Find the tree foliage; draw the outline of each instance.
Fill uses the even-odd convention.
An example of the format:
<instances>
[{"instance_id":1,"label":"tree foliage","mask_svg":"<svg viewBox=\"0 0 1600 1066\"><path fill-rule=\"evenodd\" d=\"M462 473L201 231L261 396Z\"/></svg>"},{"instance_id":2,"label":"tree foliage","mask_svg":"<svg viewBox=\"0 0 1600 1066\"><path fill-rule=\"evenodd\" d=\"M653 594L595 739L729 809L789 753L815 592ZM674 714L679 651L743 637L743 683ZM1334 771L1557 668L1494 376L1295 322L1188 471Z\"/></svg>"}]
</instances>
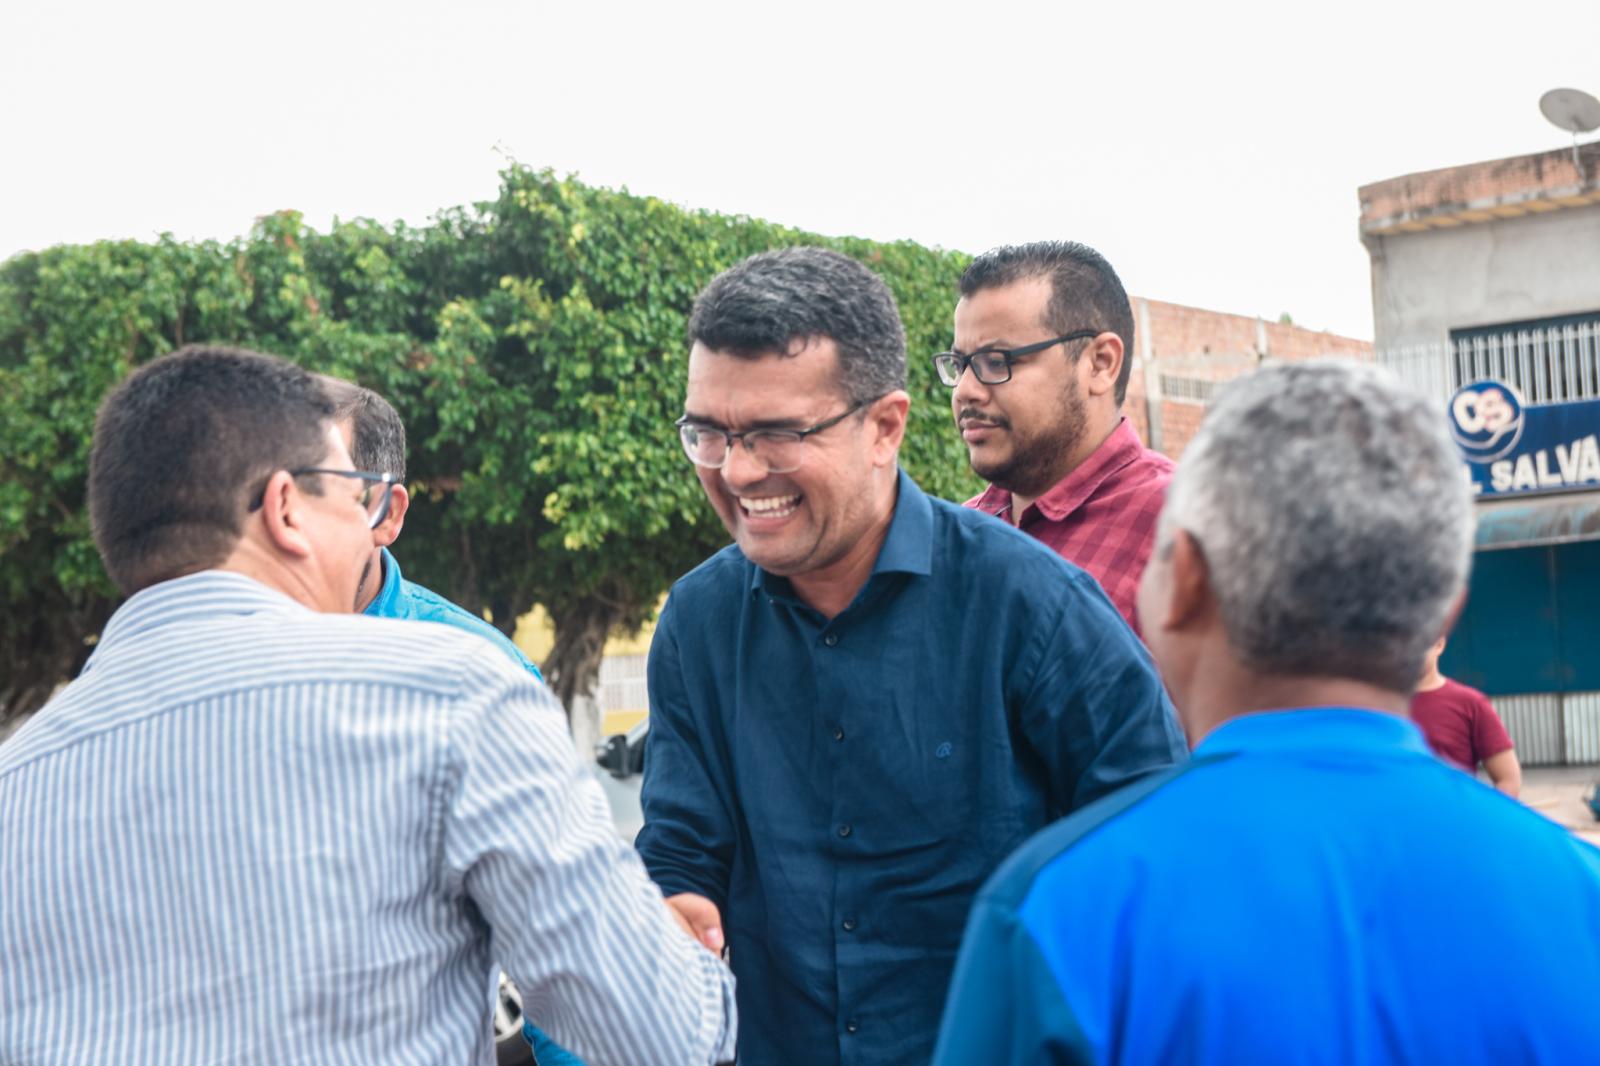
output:
<instances>
[{"instance_id":1,"label":"tree foliage","mask_svg":"<svg viewBox=\"0 0 1600 1066\"><path fill-rule=\"evenodd\" d=\"M795 244L827 245L856 257L884 276L900 303L910 345L913 412L902 461L929 491L956 499L976 488L926 354L948 345L954 286L966 258L910 244L826 238L756 220L698 211L513 165L505 171L497 200L443 212L422 228L353 220L318 234L291 211L261 218L247 236L230 242L107 242L19 255L0 265L0 585L0 715L35 708L58 681L75 673L117 601L90 540L83 488L94 412L103 394L135 366L187 342L238 344L287 356L313 369L361 382L391 399L407 422L413 508L396 551L408 574L509 627L535 603L545 605L557 627L547 674L567 706L590 691L606 634L642 624L669 583L727 541L671 430L686 387L685 322L694 296L714 274L755 251Z\"/></svg>"}]
</instances>

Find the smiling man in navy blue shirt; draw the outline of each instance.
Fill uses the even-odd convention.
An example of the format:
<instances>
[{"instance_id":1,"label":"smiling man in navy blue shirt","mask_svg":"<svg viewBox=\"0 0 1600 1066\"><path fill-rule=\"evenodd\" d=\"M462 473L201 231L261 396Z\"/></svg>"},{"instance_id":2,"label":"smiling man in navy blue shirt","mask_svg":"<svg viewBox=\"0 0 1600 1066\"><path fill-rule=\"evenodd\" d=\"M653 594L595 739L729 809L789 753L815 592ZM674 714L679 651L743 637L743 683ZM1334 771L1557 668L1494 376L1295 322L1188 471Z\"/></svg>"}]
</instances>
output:
<instances>
[{"instance_id":1,"label":"smiling man in navy blue shirt","mask_svg":"<svg viewBox=\"0 0 1600 1066\"><path fill-rule=\"evenodd\" d=\"M730 948L741 1012L742 1064L921 1063L928 1059L967 909L977 888L1006 853L1050 820L1185 756L1181 736L1147 654L1092 578L1003 522L926 496L896 465L908 409L903 331L889 289L867 268L835 252L793 249L755 256L714 280L695 304L682 439L709 499L736 541L675 585L653 638L649 670L651 721L638 848L669 901L708 946Z\"/></svg>"},{"instance_id":2,"label":"smiling man in navy blue shirt","mask_svg":"<svg viewBox=\"0 0 1600 1066\"><path fill-rule=\"evenodd\" d=\"M1172 481L1138 599L1142 628L1197 746L1188 765L1143 781L1042 831L1001 868L977 900L952 988L936 1061L939 1066L1263 1064L1559 1064L1600 1062L1600 852L1546 819L1434 758L1406 711L1425 651L1459 607L1473 541L1472 501L1442 411L1372 365L1326 362L1266 368L1226 388L1189 446Z\"/></svg>"}]
</instances>

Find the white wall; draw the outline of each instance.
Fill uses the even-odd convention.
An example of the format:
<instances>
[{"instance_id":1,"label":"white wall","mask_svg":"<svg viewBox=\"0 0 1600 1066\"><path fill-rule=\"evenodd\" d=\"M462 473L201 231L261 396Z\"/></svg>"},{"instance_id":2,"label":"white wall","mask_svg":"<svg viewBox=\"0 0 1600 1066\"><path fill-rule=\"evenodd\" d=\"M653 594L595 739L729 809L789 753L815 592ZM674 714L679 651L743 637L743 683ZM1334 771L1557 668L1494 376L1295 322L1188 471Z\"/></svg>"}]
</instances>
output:
<instances>
[{"instance_id":1,"label":"white wall","mask_svg":"<svg viewBox=\"0 0 1600 1066\"><path fill-rule=\"evenodd\" d=\"M1366 237L1372 258L1375 341L1379 349L1445 342L1450 330L1600 310L1600 204L1416 233Z\"/></svg>"}]
</instances>

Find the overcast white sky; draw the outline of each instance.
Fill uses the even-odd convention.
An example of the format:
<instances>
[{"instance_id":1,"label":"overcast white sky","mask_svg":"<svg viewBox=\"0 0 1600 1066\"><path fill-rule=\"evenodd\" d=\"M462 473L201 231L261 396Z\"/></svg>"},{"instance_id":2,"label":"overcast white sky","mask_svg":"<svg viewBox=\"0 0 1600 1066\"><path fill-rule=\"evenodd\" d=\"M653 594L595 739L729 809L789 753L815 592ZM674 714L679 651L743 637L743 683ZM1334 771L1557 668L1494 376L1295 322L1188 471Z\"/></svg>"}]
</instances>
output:
<instances>
[{"instance_id":1,"label":"overcast white sky","mask_svg":"<svg viewBox=\"0 0 1600 1066\"><path fill-rule=\"evenodd\" d=\"M423 223L439 208L491 197L504 156L696 207L746 213L829 234L909 239L967 251L1046 236L1080 239L1104 251L1136 294L1372 336L1368 259L1356 236L1358 185L1415 171L1562 147L1571 142L1537 112L1539 94L1561 84L1600 94L1600 0L1425 3L933 3L673 4L535 3L157 3L8 3L0 15L0 259L22 249L116 237L235 237L270 210L296 207L319 229L337 215Z\"/></svg>"}]
</instances>

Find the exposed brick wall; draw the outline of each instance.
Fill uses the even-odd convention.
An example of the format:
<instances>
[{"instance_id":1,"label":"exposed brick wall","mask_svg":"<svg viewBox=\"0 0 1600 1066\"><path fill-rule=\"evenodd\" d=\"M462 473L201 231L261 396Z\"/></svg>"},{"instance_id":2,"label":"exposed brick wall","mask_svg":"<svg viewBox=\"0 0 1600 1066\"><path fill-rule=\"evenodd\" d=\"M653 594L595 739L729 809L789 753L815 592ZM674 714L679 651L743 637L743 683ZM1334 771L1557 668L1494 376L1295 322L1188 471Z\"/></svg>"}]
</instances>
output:
<instances>
[{"instance_id":1,"label":"exposed brick wall","mask_svg":"<svg viewBox=\"0 0 1600 1066\"><path fill-rule=\"evenodd\" d=\"M1150 440L1149 425L1144 377L1140 367L1136 366L1131 372L1122 412L1132 423L1141 440L1148 445Z\"/></svg>"},{"instance_id":2,"label":"exposed brick wall","mask_svg":"<svg viewBox=\"0 0 1600 1066\"><path fill-rule=\"evenodd\" d=\"M1176 460L1180 457L1183 449L1193 437L1198 429L1205 408L1198 404L1164 401L1161 406L1161 414L1164 438L1162 451Z\"/></svg>"},{"instance_id":3,"label":"exposed brick wall","mask_svg":"<svg viewBox=\"0 0 1600 1066\"><path fill-rule=\"evenodd\" d=\"M1226 381L1253 368L1263 359L1296 360L1332 356L1371 360L1373 351L1371 342L1259 319L1136 297L1133 301L1136 334L1135 354L1142 355L1131 374L1123 410L1147 445L1151 440L1148 408L1149 374L1164 373L1195 381ZM1197 430L1204 404L1163 395L1159 413L1161 429L1160 450L1176 459Z\"/></svg>"},{"instance_id":4,"label":"exposed brick wall","mask_svg":"<svg viewBox=\"0 0 1600 1066\"><path fill-rule=\"evenodd\" d=\"M1600 202L1600 142L1580 146L1576 163L1569 148L1406 175L1366 185L1359 189L1361 233L1366 234L1418 231L1435 226L1482 222L1498 217L1511 217L1531 211L1545 211Z\"/></svg>"},{"instance_id":5,"label":"exposed brick wall","mask_svg":"<svg viewBox=\"0 0 1600 1066\"><path fill-rule=\"evenodd\" d=\"M1165 357L1250 352L1257 350L1259 319L1135 297L1133 301L1136 327L1147 325L1148 349L1136 339L1136 345L1158 360Z\"/></svg>"}]
</instances>

